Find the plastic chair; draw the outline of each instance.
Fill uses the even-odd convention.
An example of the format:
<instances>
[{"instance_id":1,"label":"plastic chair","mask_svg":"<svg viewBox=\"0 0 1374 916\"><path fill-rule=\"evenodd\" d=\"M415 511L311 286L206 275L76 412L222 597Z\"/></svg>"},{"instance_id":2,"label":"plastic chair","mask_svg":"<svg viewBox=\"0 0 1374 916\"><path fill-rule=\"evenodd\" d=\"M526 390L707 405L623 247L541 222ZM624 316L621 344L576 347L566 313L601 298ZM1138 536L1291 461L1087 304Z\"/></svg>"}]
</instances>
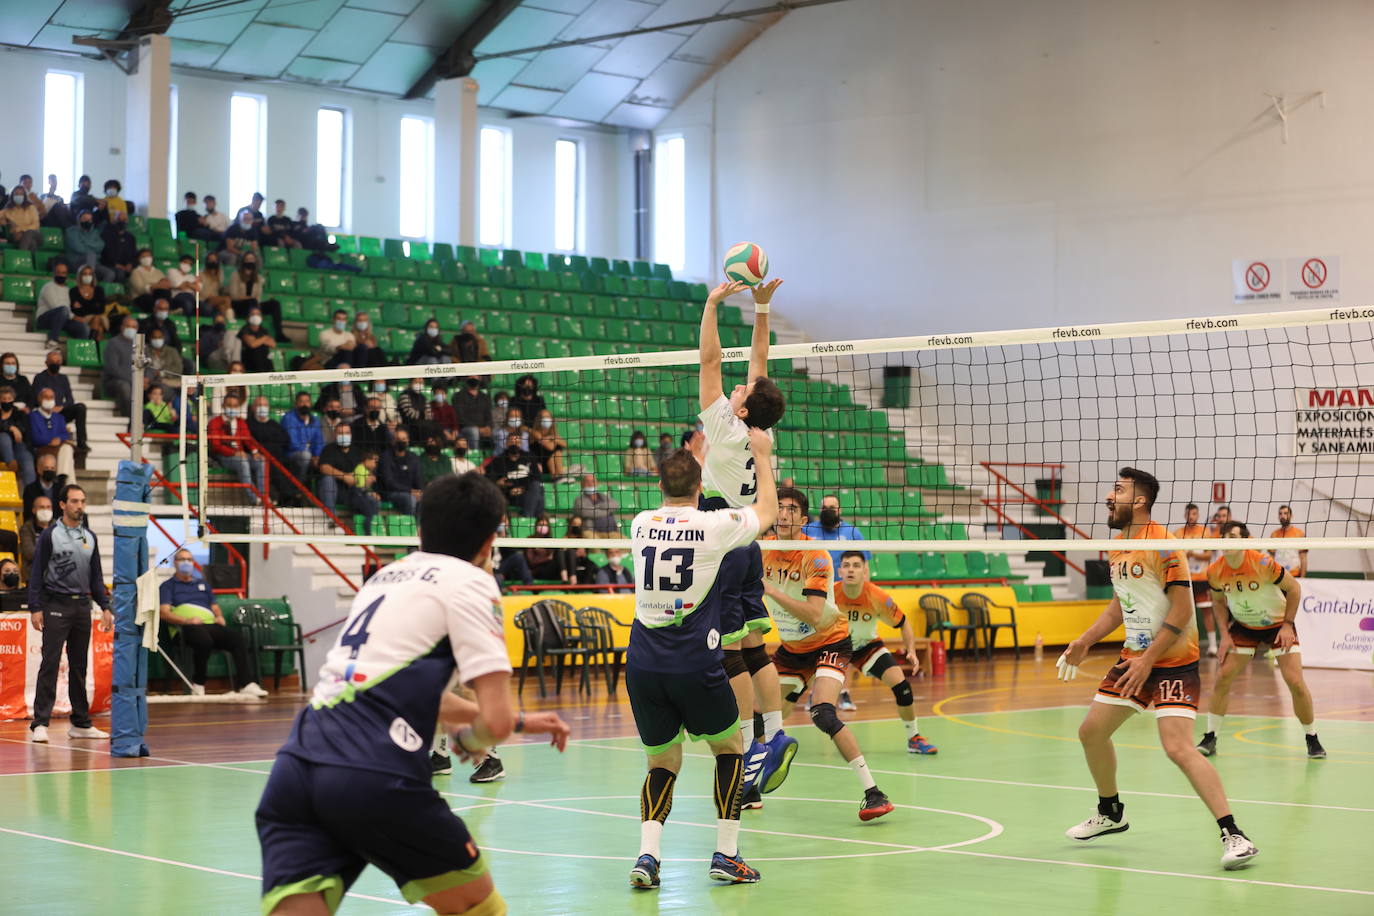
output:
<instances>
[{"instance_id":1,"label":"plastic chair","mask_svg":"<svg viewBox=\"0 0 1374 916\"><path fill-rule=\"evenodd\" d=\"M628 646L615 644L615 631L612 624L623 627L628 626L603 609L594 607L582 607L575 612L579 628L589 653L588 663L595 657L602 666L609 695L615 695Z\"/></svg>"},{"instance_id":2,"label":"plastic chair","mask_svg":"<svg viewBox=\"0 0 1374 916\"><path fill-rule=\"evenodd\" d=\"M967 592L961 598L961 605L968 615L970 624L979 623L984 631L989 660L995 645L998 630L1009 629L1012 637L1016 659L1019 660L1020 650L1015 611L1014 607L997 604L983 594L975 592ZM1010 622L997 622L992 619L992 609L1007 610L1010 616Z\"/></svg>"},{"instance_id":3,"label":"plastic chair","mask_svg":"<svg viewBox=\"0 0 1374 916\"><path fill-rule=\"evenodd\" d=\"M941 641L945 642L945 634L950 634L947 649L951 653L957 649L958 636L961 631L965 634L964 652L978 649L974 643L977 634L983 631L983 626L974 623L962 624L951 623L950 610L955 606L943 595L928 593L920 596L918 603L926 618L926 627L924 636L928 637L937 633Z\"/></svg>"},{"instance_id":4,"label":"plastic chair","mask_svg":"<svg viewBox=\"0 0 1374 916\"><path fill-rule=\"evenodd\" d=\"M274 656L273 689L278 691L283 675L282 669L284 656L296 655L302 690L305 686L305 665L302 629L287 612L273 612L258 602L241 606L234 613L234 619L248 634L250 649L256 656L264 651Z\"/></svg>"}]
</instances>

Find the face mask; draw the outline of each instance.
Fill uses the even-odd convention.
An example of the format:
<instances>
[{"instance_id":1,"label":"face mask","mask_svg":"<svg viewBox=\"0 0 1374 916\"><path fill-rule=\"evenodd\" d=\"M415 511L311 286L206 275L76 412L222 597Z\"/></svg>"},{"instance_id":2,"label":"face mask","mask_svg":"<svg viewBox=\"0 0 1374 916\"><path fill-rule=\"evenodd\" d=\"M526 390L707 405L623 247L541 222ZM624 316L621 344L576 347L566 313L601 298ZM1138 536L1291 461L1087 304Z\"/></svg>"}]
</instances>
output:
<instances>
[{"instance_id":1,"label":"face mask","mask_svg":"<svg viewBox=\"0 0 1374 916\"><path fill-rule=\"evenodd\" d=\"M351 436L341 435L336 438L336 442L341 448L346 449L350 447L352 441Z\"/></svg>"},{"instance_id":2,"label":"face mask","mask_svg":"<svg viewBox=\"0 0 1374 916\"><path fill-rule=\"evenodd\" d=\"M547 536L550 531L549 527L545 526L538 526L535 530L536 534L543 536Z\"/></svg>"},{"instance_id":3,"label":"face mask","mask_svg":"<svg viewBox=\"0 0 1374 916\"><path fill-rule=\"evenodd\" d=\"M365 321L357 321L355 327L356 325L357 330L364 332L368 330L369 322Z\"/></svg>"},{"instance_id":4,"label":"face mask","mask_svg":"<svg viewBox=\"0 0 1374 916\"><path fill-rule=\"evenodd\" d=\"M60 362L47 362L46 366L48 373L55 375L59 373L62 365Z\"/></svg>"},{"instance_id":5,"label":"face mask","mask_svg":"<svg viewBox=\"0 0 1374 916\"><path fill-rule=\"evenodd\" d=\"M296 410L299 415L303 417L308 417L311 411L311 407L308 405L298 405Z\"/></svg>"},{"instance_id":6,"label":"face mask","mask_svg":"<svg viewBox=\"0 0 1374 916\"><path fill-rule=\"evenodd\" d=\"M263 407L255 408L255 416L260 422L268 420L269 414L269 408Z\"/></svg>"},{"instance_id":7,"label":"face mask","mask_svg":"<svg viewBox=\"0 0 1374 916\"><path fill-rule=\"evenodd\" d=\"M439 329L436 327L426 327L426 334L432 338L437 337L439 333Z\"/></svg>"},{"instance_id":8,"label":"face mask","mask_svg":"<svg viewBox=\"0 0 1374 916\"><path fill-rule=\"evenodd\" d=\"M164 310L159 310L155 312L155 314L158 321L166 321L169 316L168 311Z\"/></svg>"},{"instance_id":9,"label":"face mask","mask_svg":"<svg viewBox=\"0 0 1374 916\"><path fill-rule=\"evenodd\" d=\"M250 315L248 319L249 325L256 327L260 326L262 322L262 317L259 315Z\"/></svg>"},{"instance_id":10,"label":"face mask","mask_svg":"<svg viewBox=\"0 0 1374 916\"><path fill-rule=\"evenodd\" d=\"M152 259L149 255L144 257L140 257L139 261L139 265L146 268L152 266Z\"/></svg>"},{"instance_id":11,"label":"face mask","mask_svg":"<svg viewBox=\"0 0 1374 916\"><path fill-rule=\"evenodd\" d=\"M432 457L440 455L440 447L437 445L431 444L426 446L425 450L426 454Z\"/></svg>"},{"instance_id":12,"label":"face mask","mask_svg":"<svg viewBox=\"0 0 1374 916\"><path fill-rule=\"evenodd\" d=\"M84 274L79 276L79 284L85 287L89 287L93 285L93 275L88 274Z\"/></svg>"},{"instance_id":13,"label":"face mask","mask_svg":"<svg viewBox=\"0 0 1374 916\"><path fill-rule=\"evenodd\" d=\"M106 198L112 198L118 196L118 190L114 188L106 188L104 191Z\"/></svg>"},{"instance_id":14,"label":"face mask","mask_svg":"<svg viewBox=\"0 0 1374 916\"><path fill-rule=\"evenodd\" d=\"M521 424L521 417L509 417L507 421L509 426L513 428L518 428Z\"/></svg>"},{"instance_id":15,"label":"face mask","mask_svg":"<svg viewBox=\"0 0 1374 916\"><path fill-rule=\"evenodd\" d=\"M80 221L80 225L83 230L92 228L92 221L88 219L84 219Z\"/></svg>"},{"instance_id":16,"label":"face mask","mask_svg":"<svg viewBox=\"0 0 1374 916\"><path fill-rule=\"evenodd\" d=\"M209 270L217 270L219 265L217 261L207 261L205 267Z\"/></svg>"},{"instance_id":17,"label":"face mask","mask_svg":"<svg viewBox=\"0 0 1374 916\"><path fill-rule=\"evenodd\" d=\"M704 432L704 425L699 423L695 427L696 432Z\"/></svg>"},{"instance_id":18,"label":"face mask","mask_svg":"<svg viewBox=\"0 0 1374 916\"><path fill-rule=\"evenodd\" d=\"M223 412L225 417L228 419L237 419L239 415L239 410L236 408L225 408Z\"/></svg>"},{"instance_id":19,"label":"face mask","mask_svg":"<svg viewBox=\"0 0 1374 916\"><path fill-rule=\"evenodd\" d=\"M45 483L50 483L55 479L56 475L55 470L49 469L43 471L40 476Z\"/></svg>"},{"instance_id":20,"label":"face mask","mask_svg":"<svg viewBox=\"0 0 1374 916\"><path fill-rule=\"evenodd\" d=\"M18 587L20 580L19 574L16 572L8 572L3 575L3 583L6 588L13 589Z\"/></svg>"},{"instance_id":21,"label":"face mask","mask_svg":"<svg viewBox=\"0 0 1374 916\"><path fill-rule=\"evenodd\" d=\"M17 374L17 364L3 364L3 374L8 377L11 377Z\"/></svg>"},{"instance_id":22,"label":"face mask","mask_svg":"<svg viewBox=\"0 0 1374 916\"><path fill-rule=\"evenodd\" d=\"M332 420L337 420L341 414L341 412L337 410L329 410L325 412L326 417Z\"/></svg>"},{"instance_id":23,"label":"face mask","mask_svg":"<svg viewBox=\"0 0 1374 916\"><path fill-rule=\"evenodd\" d=\"M40 509L35 511L35 517L39 524L45 526L51 522L53 515L52 511L49 509Z\"/></svg>"},{"instance_id":24,"label":"face mask","mask_svg":"<svg viewBox=\"0 0 1374 916\"><path fill-rule=\"evenodd\" d=\"M408 440L398 440L395 444L395 449L398 454L405 454L408 450Z\"/></svg>"},{"instance_id":25,"label":"face mask","mask_svg":"<svg viewBox=\"0 0 1374 916\"><path fill-rule=\"evenodd\" d=\"M551 428L553 424L553 420L550 418L540 418L539 423L540 427L544 429Z\"/></svg>"},{"instance_id":26,"label":"face mask","mask_svg":"<svg viewBox=\"0 0 1374 916\"><path fill-rule=\"evenodd\" d=\"M346 327L346 322L341 320L337 320L333 322L334 329L338 332L343 332Z\"/></svg>"},{"instance_id":27,"label":"face mask","mask_svg":"<svg viewBox=\"0 0 1374 916\"><path fill-rule=\"evenodd\" d=\"M0 401L0 409L6 412L10 411L13 407L13 401Z\"/></svg>"},{"instance_id":28,"label":"face mask","mask_svg":"<svg viewBox=\"0 0 1374 916\"><path fill-rule=\"evenodd\" d=\"M253 224L251 219L244 219L240 221L241 228L246 229L251 228Z\"/></svg>"},{"instance_id":29,"label":"face mask","mask_svg":"<svg viewBox=\"0 0 1374 916\"><path fill-rule=\"evenodd\" d=\"M137 336L137 328L123 328L121 334L127 339L131 341Z\"/></svg>"},{"instance_id":30,"label":"face mask","mask_svg":"<svg viewBox=\"0 0 1374 916\"><path fill-rule=\"evenodd\" d=\"M821 509L820 516L820 520L822 527L829 529L836 528L840 522L841 515L838 509L826 507Z\"/></svg>"},{"instance_id":31,"label":"face mask","mask_svg":"<svg viewBox=\"0 0 1374 916\"><path fill-rule=\"evenodd\" d=\"M18 191L13 193L12 198L14 202L18 203L22 203L26 199L26 195L22 191Z\"/></svg>"},{"instance_id":32,"label":"face mask","mask_svg":"<svg viewBox=\"0 0 1374 916\"><path fill-rule=\"evenodd\" d=\"M504 536L507 530L507 525L504 523L500 523L497 528L497 534Z\"/></svg>"},{"instance_id":33,"label":"face mask","mask_svg":"<svg viewBox=\"0 0 1374 916\"><path fill-rule=\"evenodd\" d=\"M193 574L195 569L193 561L180 561L176 563L176 571L182 575L189 576Z\"/></svg>"},{"instance_id":34,"label":"face mask","mask_svg":"<svg viewBox=\"0 0 1374 916\"><path fill-rule=\"evenodd\" d=\"M610 556L608 560L609 565L618 569L621 565L621 556Z\"/></svg>"},{"instance_id":35,"label":"face mask","mask_svg":"<svg viewBox=\"0 0 1374 916\"><path fill-rule=\"evenodd\" d=\"M422 392L423 388L422 383L412 383L409 387L412 392L418 393Z\"/></svg>"},{"instance_id":36,"label":"face mask","mask_svg":"<svg viewBox=\"0 0 1374 916\"><path fill-rule=\"evenodd\" d=\"M373 390L377 393L385 393L387 389L386 388L386 384L382 382L374 383Z\"/></svg>"},{"instance_id":37,"label":"face mask","mask_svg":"<svg viewBox=\"0 0 1374 916\"><path fill-rule=\"evenodd\" d=\"M597 487L583 487L582 490L583 494L589 496L595 495L597 492Z\"/></svg>"},{"instance_id":38,"label":"face mask","mask_svg":"<svg viewBox=\"0 0 1374 916\"><path fill-rule=\"evenodd\" d=\"M62 273L64 274L54 274L54 282L60 285L66 285L68 278L68 274Z\"/></svg>"},{"instance_id":39,"label":"face mask","mask_svg":"<svg viewBox=\"0 0 1374 916\"><path fill-rule=\"evenodd\" d=\"M439 391L434 393L434 399L435 403L442 405L446 402L446 395L443 391Z\"/></svg>"},{"instance_id":40,"label":"face mask","mask_svg":"<svg viewBox=\"0 0 1374 916\"><path fill-rule=\"evenodd\" d=\"M475 390L480 387L480 380L471 378L466 381L466 386L470 389Z\"/></svg>"},{"instance_id":41,"label":"face mask","mask_svg":"<svg viewBox=\"0 0 1374 916\"><path fill-rule=\"evenodd\" d=\"M192 262L181 262L180 268L183 273L188 274L192 272L193 266Z\"/></svg>"},{"instance_id":42,"label":"face mask","mask_svg":"<svg viewBox=\"0 0 1374 916\"><path fill-rule=\"evenodd\" d=\"M497 407L501 409L506 409L508 405L508 401L504 399L497 401Z\"/></svg>"},{"instance_id":43,"label":"face mask","mask_svg":"<svg viewBox=\"0 0 1374 916\"><path fill-rule=\"evenodd\" d=\"M468 450L466 447L455 447L454 452L455 456L460 458L465 456Z\"/></svg>"},{"instance_id":44,"label":"face mask","mask_svg":"<svg viewBox=\"0 0 1374 916\"><path fill-rule=\"evenodd\" d=\"M48 411L52 411L55 407L55 401L51 399L47 399L41 402L42 409Z\"/></svg>"},{"instance_id":45,"label":"face mask","mask_svg":"<svg viewBox=\"0 0 1374 916\"><path fill-rule=\"evenodd\" d=\"M367 418L372 421L378 420L380 416L380 410L368 410L367 413Z\"/></svg>"},{"instance_id":46,"label":"face mask","mask_svg":"<svg viewBox=\"0 0 1374 916\"><path fill-rule=\"evenodd\" d=\"M165 340L161 338L153 338L150 342L152 347L155 349L162 349L165 345Z\"/></svg>"},{"instance_id":47,"label":"face mask","mask_svg":"<svg viewBox=\"0 0 1374 916\"><path fill-rule=\"evenodd\" d=\"M632 447L637 448L643 448L645 445L645 440L641 439L633 439L632 442Z\"/></svg>"},{"instance_id":48,"label":"face mask","mask_svg":"<svg viewBox=\"0 0 1374 916\"><path fill-rule=\"evenodd\" d=\"M573 537L580 537L582 532L581 526L574 526L570 525L568 529L568 536Z\"/></svg>"}]
</instances>

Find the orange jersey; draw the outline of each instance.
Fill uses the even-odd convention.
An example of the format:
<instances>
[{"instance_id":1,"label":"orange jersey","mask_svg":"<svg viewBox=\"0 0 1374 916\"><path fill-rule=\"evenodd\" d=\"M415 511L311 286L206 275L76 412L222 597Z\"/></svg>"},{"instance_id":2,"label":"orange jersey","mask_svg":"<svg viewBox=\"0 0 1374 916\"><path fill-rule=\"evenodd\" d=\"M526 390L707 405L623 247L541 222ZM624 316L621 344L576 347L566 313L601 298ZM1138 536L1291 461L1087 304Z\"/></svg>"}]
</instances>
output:
<instances>
[{"instance_id":1,"label":"orange jersey","mask_svg":"<svg viewBox=\"0 0 1374 916\"><path fill-rule=\"evenodd\" d=\"M900 627L904 619L904 615L895 602L886 592L871 582L864 582L857 597L849 598L842 582L834 588L834 600L842 616L847 618L850 635L855 649L876 640L878 622L882 621L893 627Z\"/></svg>"},{"instance_id":2,"label":"orange jersey","mask_svg":"<svg viewBox=\"0 0 1374 916\"><path fill-rule=\"evenodd\" d=\"M1123 549L1111 551L1109 556L1112 585L1121 606L1126 635L1123 651L1125 658L1140 656L1151 645L1165 620L1171 605L1170 588L1183 588L1191 605L1192 596L1186 558L1182 551L1152 551L1128 549L1123 544ZM1182 632L1165 653L1155 660L1155 667L1176 667L1197 661L1199 656L1195 615L1190 614ZM1174 539L1161 524L1152 522L1138 531L1134 539ZM1118 539L1125 540L1124 535L1117 535Z\"/></svg>"},{"instance_id":3,"label":"orange jersey","mask_svg":"<svg viewBox=\"0 0 1374 916\"><path fill-rule=\"evenodd\" d=\"M1185 554L1187 560L1191 581L1207 581L1207 569L1210 557L1206 559L1195 559ZM1204 538L1211 535L1207 527L1199 523L1194 525L1184 525L1174 531L1173 536L1177 538Z\"/></svg>"},{"instance_id":4,"label":"orange jersey","mask_svg":"<svg viewBox=\"0 0 1374 916\"><path fill-rule=\"evenodd\" d=\"M1211 590L1224 594L1231 617L1243 626L1256 629L1264 629L1278 626L1284 620L1287 599L1279 584L1286 575L1284 567L1266 554L1255 550L1244 550L1240 567L1232 567L1224 556L1211 564L1207 571Z\"/></svg>"},{"instance_id":5,"label":"orange jersey","mask_svg":"<svg viewBox=\"0 0 1374 916\"><path fill-rule=\"evenodd\" d=\"M781 641L792 652L805 652L845 638L848 634L848 616L840 614L835 604L832 560L828 552L820 550L782 551L764 550L763 554L764 580L791 598L802 601L813 595L823 595L827 611L834 617L829 625L818 629L797 618L765 595L765 603L771 613ZM805 534L799 534L797 540L810 540ZM765 540L777 540L776 536L771 535Z\"/></svg>"},{"instance_id":6,"label":"orange jersey","mask_svg":"<svg viewBox=\"0 0 1374 916\"><path fill-rule=\"evenodd\" d=\"M1274 550L1274 558L1292 574L1296 577L1301 567L1301 560L1299 548ZM1305 532L1300 528L1291 524L1286 528L1277 528L1268 535L1272 538L1305 538Z\"/></svg>"}]
</instances>

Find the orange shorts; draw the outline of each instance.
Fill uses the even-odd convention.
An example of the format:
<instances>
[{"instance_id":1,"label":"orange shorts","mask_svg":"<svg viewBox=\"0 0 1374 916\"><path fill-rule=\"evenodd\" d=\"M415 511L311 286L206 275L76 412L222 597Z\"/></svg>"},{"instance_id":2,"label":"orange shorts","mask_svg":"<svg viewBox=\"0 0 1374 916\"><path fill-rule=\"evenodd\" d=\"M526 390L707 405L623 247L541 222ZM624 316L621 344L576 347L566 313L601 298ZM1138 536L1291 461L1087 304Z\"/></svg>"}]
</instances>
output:
<instances>
[{"instance_id":1,"label":"orange shorts","mask_svg":"<svg viewBox=\"0 0 1374 916\"><path fill-rule=\"evenodd\" d=\"M1201 685L1198 662L1174 667L1155 667L1137 694L1128 697L1121 694L1115 687L1116 680L1124 673L1127 660L1123 658L1108 672L1099 686L1094 701L1112 705L1127 706L1142 712L1153 706L1157 717L1174 716L1196 718Z\"/></svg>"},{"instance_id":2,"label":"orange shorts","mask_svg":"<svg viewBox=\"0 0 1374 916\"><path fill-rule=\"evenodd\" d=\"M1266 651L1274 657L1300 653L1296 630L1293 643L1286 649L1277 647L1276 642L1281 625L1268 628L1250 628L1238 623L1233 619L1230 623L1228 632L1234 644L1236 654L1249 656L1262 655Z\"/></svg>"},{"instance_id":3,"label":"orange shorts","mask_svg":"<svg viewBox=\"0 0 1374 916\"><path fill-rule=\"evenodd\" d=\"M789 682L793 686L798 685L797 694L815 677L830 677L843 683L852 653L851 640L846 636L841 639L808 651L794 652L784 645L777 650L773 658L780 680Z\"/></svg>"}]
</instances>

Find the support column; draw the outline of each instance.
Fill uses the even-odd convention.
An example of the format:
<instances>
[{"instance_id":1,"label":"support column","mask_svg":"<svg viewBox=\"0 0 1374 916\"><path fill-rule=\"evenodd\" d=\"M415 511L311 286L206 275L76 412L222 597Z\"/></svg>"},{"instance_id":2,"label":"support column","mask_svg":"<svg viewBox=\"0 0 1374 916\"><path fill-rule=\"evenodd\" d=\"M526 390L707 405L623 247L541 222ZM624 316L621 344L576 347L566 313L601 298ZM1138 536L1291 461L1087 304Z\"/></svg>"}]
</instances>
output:
<instances>
[{"instance_id":1,"label":"support column","mask_svg":"<svg viewBox=\"0 0 1374 916\"><path fill-rule=\"evenodd\" d=\"M476 246L478 196L477 189L479 134L477 115L477 82L468 77L438 81L435 92L435 240Z\"/></svg>"},{"instance_id":2,"label":"support column","mask_svg":"<svg viewBox=\"0 0 1374 916\"><path fill-rule=\"evenodd\" d=\"M127 99L126 114L125 173L122 184L124 197L135 202L140 211L153 218L167 218L168 172L170 153L170 39L164 35L151 35L142 39L135 51L135 69L126 82Z\"/></svg>"}]
</instances>

